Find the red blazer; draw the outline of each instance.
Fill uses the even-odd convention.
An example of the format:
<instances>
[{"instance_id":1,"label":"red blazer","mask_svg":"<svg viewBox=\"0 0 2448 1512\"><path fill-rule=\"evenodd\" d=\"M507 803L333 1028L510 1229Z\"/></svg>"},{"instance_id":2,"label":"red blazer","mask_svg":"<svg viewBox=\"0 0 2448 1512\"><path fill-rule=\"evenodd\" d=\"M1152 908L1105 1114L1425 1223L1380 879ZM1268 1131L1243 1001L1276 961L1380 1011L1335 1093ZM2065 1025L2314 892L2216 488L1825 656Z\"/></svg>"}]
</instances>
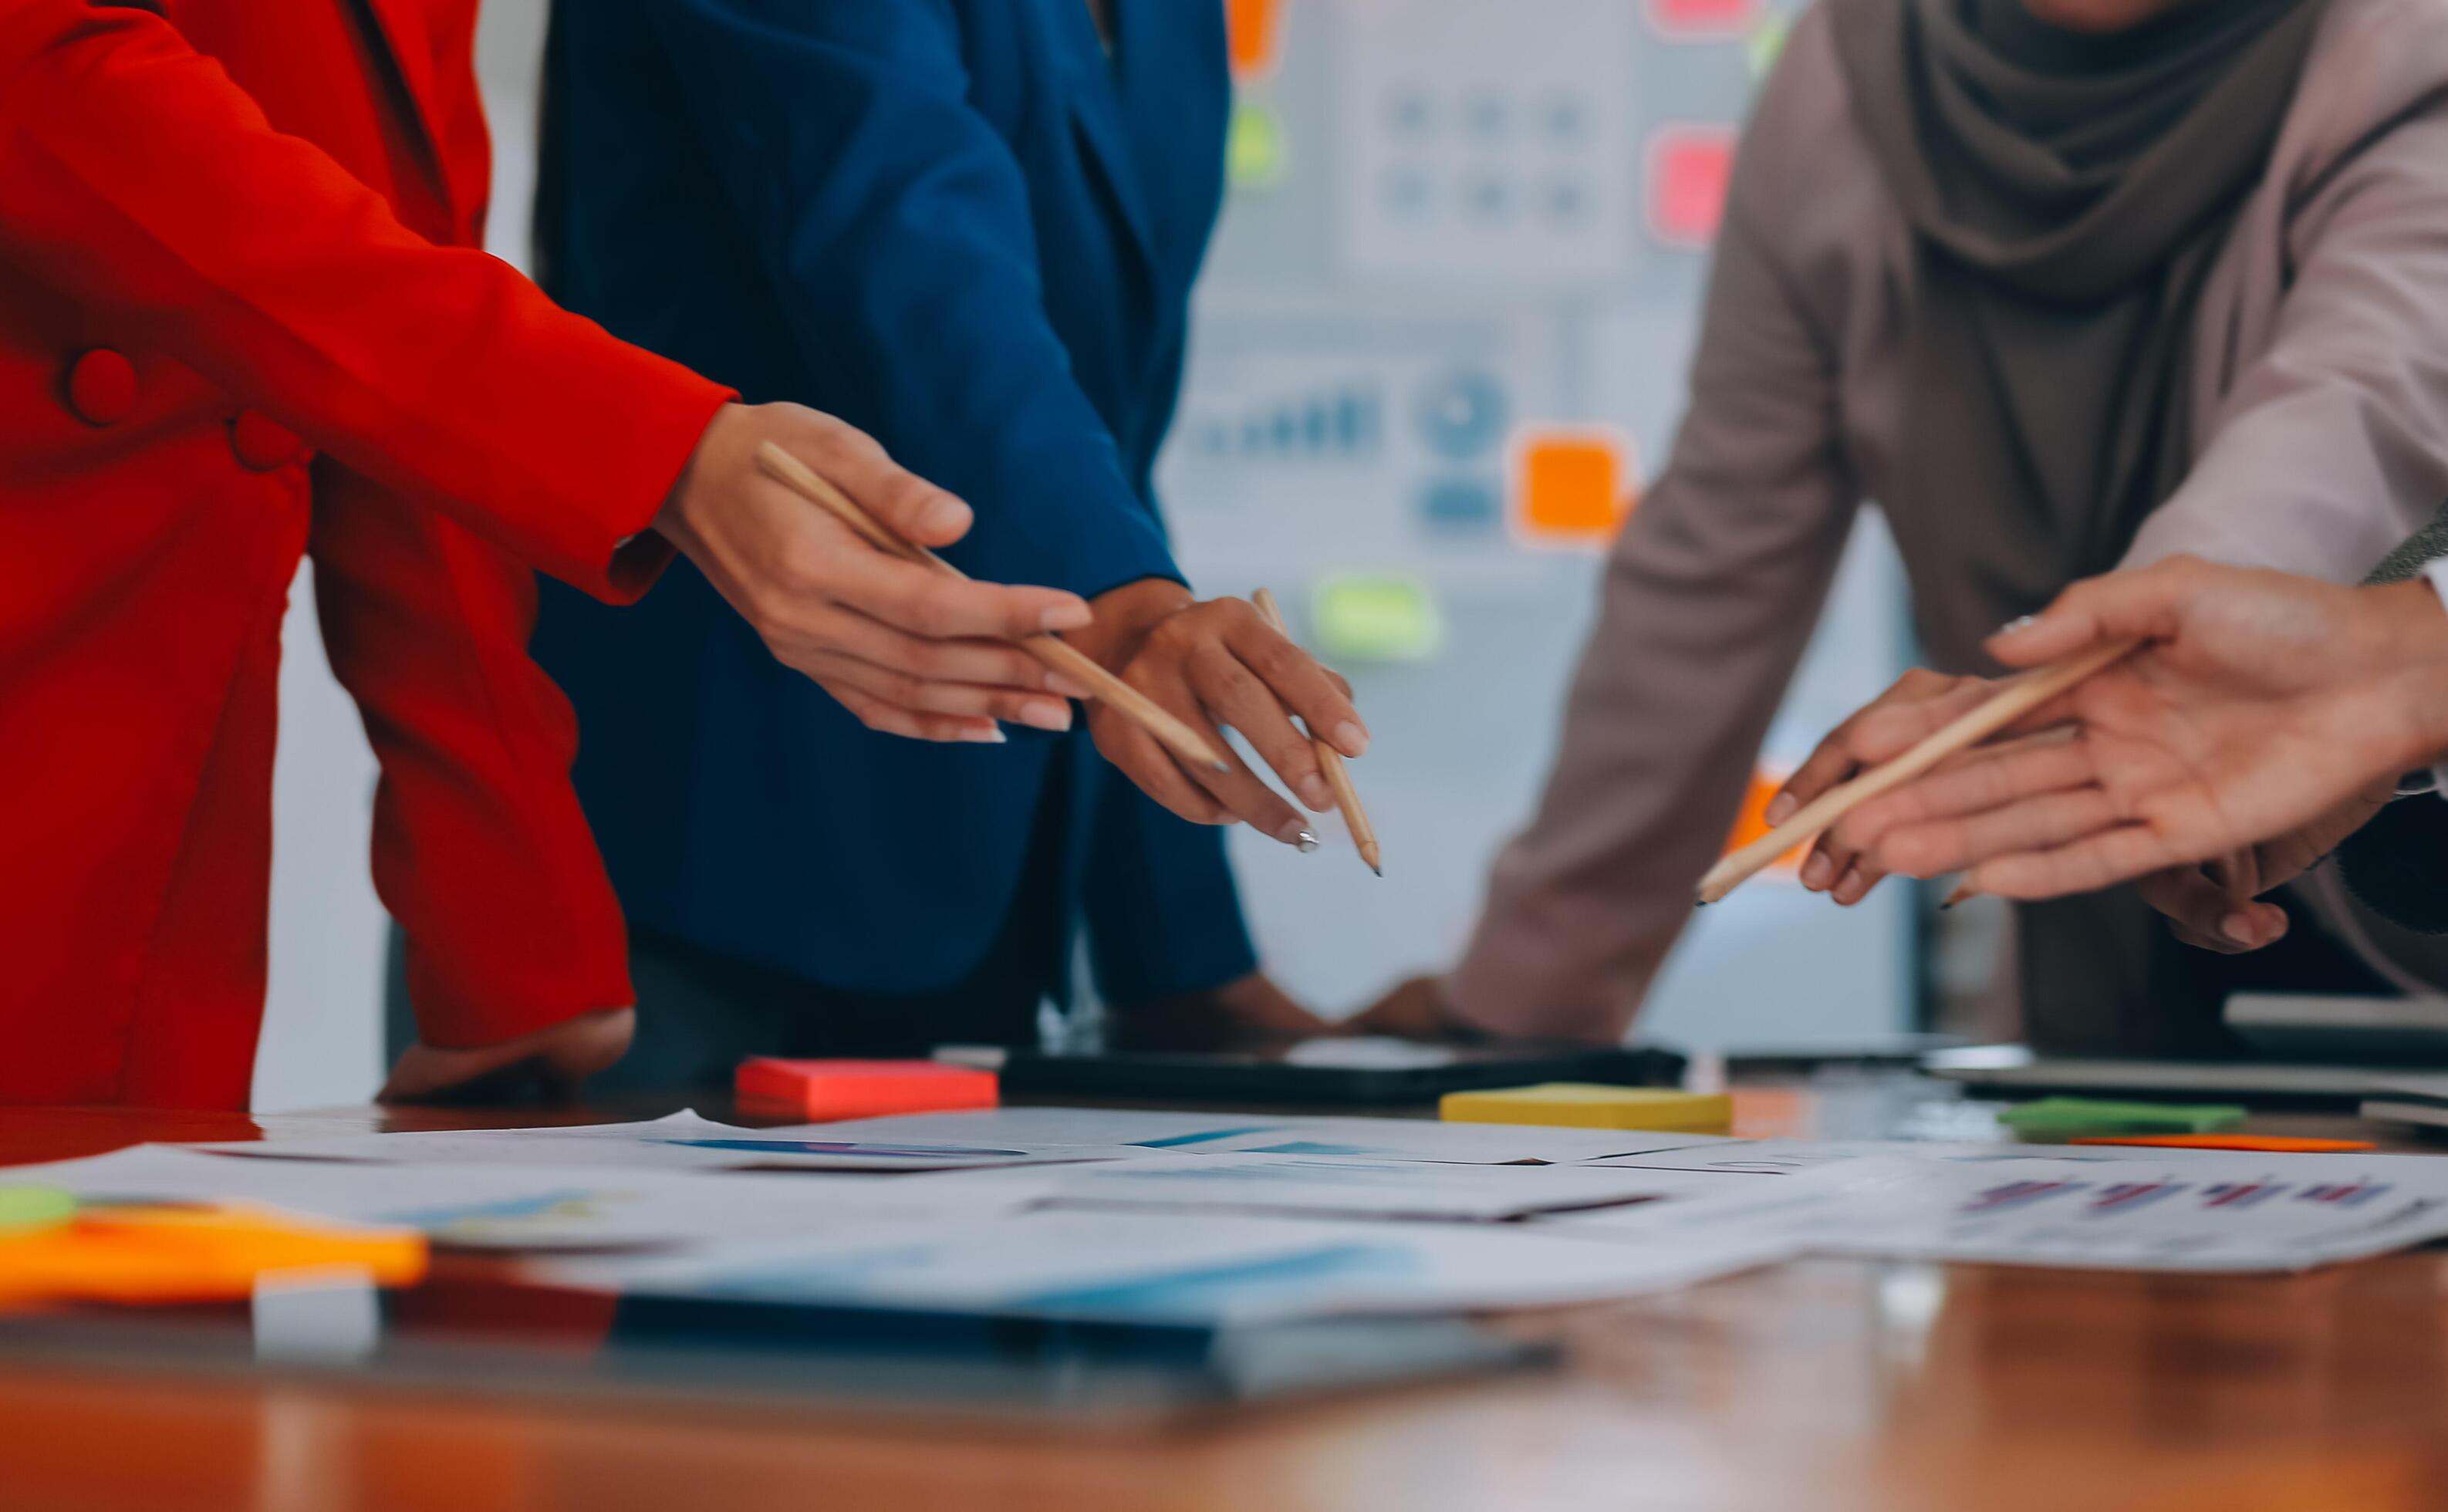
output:
<instances>
[{"instance_id":1,"label":"red blazer","mask_svg":"<svg viewBox=\"0 0 2448 1512\"><path fill-rule=\"evenodd\" d=\"M644 530L725 391L565 314L478 244L489 158L470 58L475 0L154 0L149 10L88 0L0 0L0 1101L243 1107L264 987L277 636L289 583L309 549L333 668L359 701L383 768L373 844L377 887L412 935L426 1033L439 1043L481 1043L627 999L616 907L566 782L576 735L565 703L524 656L534 565L606 599L642 592L663 549Z\"/></svg>"}]
</instances>

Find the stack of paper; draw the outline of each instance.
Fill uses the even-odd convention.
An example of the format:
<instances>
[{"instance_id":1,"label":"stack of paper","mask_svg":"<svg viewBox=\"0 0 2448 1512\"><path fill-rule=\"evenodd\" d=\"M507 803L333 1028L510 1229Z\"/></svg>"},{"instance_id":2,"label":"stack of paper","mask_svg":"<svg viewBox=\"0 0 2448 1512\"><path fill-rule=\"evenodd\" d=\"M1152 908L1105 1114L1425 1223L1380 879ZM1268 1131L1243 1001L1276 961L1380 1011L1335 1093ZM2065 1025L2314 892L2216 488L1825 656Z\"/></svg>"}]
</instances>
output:
<instances>
[{"instance_id":1,"label":"stack of paper","mask_svg":"<svg viewBox=\"0 0 2448 1512\"><path fill-rule=\"evenodd\" d=\"M1808 1252L2192 1272L2296 1270L2448 1236L2448 1162L2419 1157L2239 1154L2127 1149L1765 1140L1500 1125L1024 1108L760 1130L682 1116L643 1123L133 1151L10 1174L101 1199L247 1200L335 1219L415 1226L442 1243L530 1252L545 1275L568 1284L685 1296L1023 1312L1053 1317L1266 1319L1357 1311L1453 1312L1588 1300L1678 1285Z\"/></svg>"}]
</instances>

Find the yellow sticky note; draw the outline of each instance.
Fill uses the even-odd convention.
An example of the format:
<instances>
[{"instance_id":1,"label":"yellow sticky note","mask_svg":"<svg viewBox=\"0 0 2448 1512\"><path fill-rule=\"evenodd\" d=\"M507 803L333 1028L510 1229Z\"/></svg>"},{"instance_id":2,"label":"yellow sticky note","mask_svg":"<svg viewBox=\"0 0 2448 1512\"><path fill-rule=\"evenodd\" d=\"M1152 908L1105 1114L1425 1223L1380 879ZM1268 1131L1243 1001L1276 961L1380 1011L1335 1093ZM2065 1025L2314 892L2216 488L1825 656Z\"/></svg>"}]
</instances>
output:
<instances>
[{"instance_id":1,"label":"yellow sticky note","mask_svg":"<svg viewBox=\"0 0 2448 1512\"><path fill-rule=\"evenodd\" d=\"M1447 1121L1552 1125L1595 1128L1722 1134L1731 1126L1731 1099L1724 1094L1700 1094L1670 1089L1557 1082L1524 1087L1449 1093L1441 1100L1441 1117Z\"/></svg>"}]
</instances>

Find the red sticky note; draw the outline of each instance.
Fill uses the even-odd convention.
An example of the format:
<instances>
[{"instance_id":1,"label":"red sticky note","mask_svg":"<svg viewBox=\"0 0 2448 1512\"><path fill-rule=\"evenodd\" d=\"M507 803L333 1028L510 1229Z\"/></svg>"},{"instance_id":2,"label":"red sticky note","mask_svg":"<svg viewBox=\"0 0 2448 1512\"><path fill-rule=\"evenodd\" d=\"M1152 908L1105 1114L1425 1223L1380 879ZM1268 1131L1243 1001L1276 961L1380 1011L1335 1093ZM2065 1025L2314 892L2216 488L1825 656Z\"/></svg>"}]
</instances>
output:
<instances>
[{"instance_id":1,"label":"red sticky note","mask_svg":"<svg viewBox=\"0 0 2448 1512\"><path fill-rule=\"evenodd\" d=\"M1676 41L1725 40L1743 36L1753 24L1756 13L1755 0L1648 0L1644 11L1651 29L1665 39Z\"/></svg>"},{"instance_id":2,"label":"red sticky note","mask_svg":"<svg viewBox=\"0 0 2448 1512\"><path fill-rule=\"evenodd\" d=\"M994 1072L922 1061L795 1060L755 1057L740 1063L736 1076L736 1092L740 1101L763 1109L786 1111L817 1121L870 1117L994 1108L999 1102L998 1078Z\"/></svg>"},{"instance_id":3,"label":"red sticky note","mask_svg":"<svg viewBox=\"0 0 2448 1512\"><path fill-rule=\"evenodd\" d=\"M1677 124L1660 127L1648 142L1645 218L1652 236L1669 246L1702 249L1712 243L1722 216L1735 154L1736 131L1720 125Z\"/></svg>"}]
</instances>

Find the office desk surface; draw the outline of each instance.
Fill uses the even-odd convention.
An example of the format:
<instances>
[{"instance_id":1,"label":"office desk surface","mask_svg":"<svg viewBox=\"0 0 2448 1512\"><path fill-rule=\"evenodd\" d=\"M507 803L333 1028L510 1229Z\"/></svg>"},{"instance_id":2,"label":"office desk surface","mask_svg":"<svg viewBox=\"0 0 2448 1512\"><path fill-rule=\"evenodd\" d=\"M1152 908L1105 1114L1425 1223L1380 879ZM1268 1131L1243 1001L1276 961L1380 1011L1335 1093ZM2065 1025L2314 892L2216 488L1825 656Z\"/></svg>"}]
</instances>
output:
<instances>
[{"instance_id":1,"label":"office desk surface","mask_svg":"<svg viewBox=\"0 0 2448 1512\"><path fill-rule=\"evenodd\" d=\"M1241 1509L1503 1507L1917 1509L2406 1508L2448 1505L2448 1256L2419 1253L2288 1278L2209 1279L1815 1259L1624 1304L1507 1321L1567 1345L1567 1367L1551 1374L1369 1394L1157 1429L1089 1430L776 1410L753 1414L292 1382L0 1364L0 1507L352 1512L378 1508L778 1508ZM372 1110L250 1120L91 1110L0 1111L0 1162L58 1158L147 1139L281 1138L376 1126ZM1752 1132L1826 1132L1817 1091L1739 1093ZM425 1113L390 1121L427 1127L545 1120ZM2349 1120L2293 1118L2269 1125L2290 1133L2347 1133Z\"/></svg>"}]
</instances>

